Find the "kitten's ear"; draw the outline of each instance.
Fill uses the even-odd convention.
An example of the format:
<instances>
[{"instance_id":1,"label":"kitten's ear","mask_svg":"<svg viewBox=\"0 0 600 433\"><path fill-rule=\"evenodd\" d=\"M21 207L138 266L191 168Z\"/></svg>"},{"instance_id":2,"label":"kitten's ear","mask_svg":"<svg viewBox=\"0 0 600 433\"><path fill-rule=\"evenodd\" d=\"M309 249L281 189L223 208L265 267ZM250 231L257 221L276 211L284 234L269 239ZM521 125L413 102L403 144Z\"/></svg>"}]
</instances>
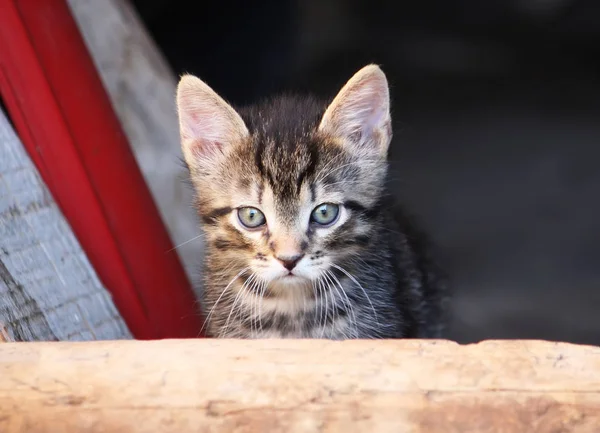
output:
<instances>
[{"instance_id":1,"label":"kitten's ear","mask_svg":"<svg viewBox=\"0 0 600 433\"><path fill-rule=\"evenodd\" d=\"M176 98L180 129L182 151L185 159L190 167L196 166L206 159L223 151L225 147L235 142L245 139L249 133L245 124L237 112L214 91L200 79L191 75L184 75L178 85Z\"/></svg>"},{"instance_id":2,"label":"kitten's ear","mask_svg":"<svg viewBox=\"0 0 600 433\"><path fill-rule=\"evenodd\" d=\"M384 73L377 65L368 65L359 70L345 85L337 95L327 109L321 121L319 129L329 134L342 139L345 144L355 147L357 151L369 153L375 151L380 157L385 157L392 137L390 107L388 82Z\"/></svg>"}]
</instances>

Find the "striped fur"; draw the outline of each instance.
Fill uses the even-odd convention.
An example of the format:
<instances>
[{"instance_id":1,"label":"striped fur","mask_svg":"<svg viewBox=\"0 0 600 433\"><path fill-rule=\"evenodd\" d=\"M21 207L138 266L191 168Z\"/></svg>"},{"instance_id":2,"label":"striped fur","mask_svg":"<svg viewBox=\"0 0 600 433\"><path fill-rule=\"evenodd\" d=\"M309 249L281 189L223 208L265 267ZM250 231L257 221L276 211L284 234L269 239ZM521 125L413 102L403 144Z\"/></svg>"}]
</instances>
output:
<instances>
[{"instance_id":1,"label":"striped fur","mask_svg":"<svg viewBox=\"0 0 600 433\"><path fill-rule=\"evenodd\" d=\"M379 67L370 65L357 72L329 106L315 99L285 96L235 111L196 77L182 77L177 98L182 134L183 151L197 195L197 207L206 241L206 250L201 304L206 318L205 329L209 336L233 338L439 338L442 328L444 289L439 272L429 257L424 238L386 190L387 163L386 156L391 135L387 81ZM340 219L329 228L310 223L311 211L322 202L340 205ZM245 206L259 208L266 216L266 225L249 231L238 221L237 208ZM290 273L277 258L290 254L303 256Z\"/></svg>"}]
</instances>

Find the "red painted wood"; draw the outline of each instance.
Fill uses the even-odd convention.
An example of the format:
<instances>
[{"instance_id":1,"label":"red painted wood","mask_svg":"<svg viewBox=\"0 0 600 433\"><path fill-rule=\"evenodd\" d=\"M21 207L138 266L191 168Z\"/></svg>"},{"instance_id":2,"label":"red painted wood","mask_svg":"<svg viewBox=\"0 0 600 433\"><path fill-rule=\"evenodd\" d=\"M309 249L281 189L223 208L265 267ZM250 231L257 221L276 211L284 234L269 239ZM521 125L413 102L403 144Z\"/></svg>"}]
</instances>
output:
<instances>
[{"instance_id":1,"label":"red painted wood","mask_svg":"<svg viewBox=\"0 0 600 433\"><path fill-rule=\"evenodd\" d=\"M22 141L102 281L113 296L116 305L134 336L140 339L197 337L201 324L193 294L177 255L170 252L172 244L117 118L65 0L0 0L0 91Z\"/></svg>"}]
</instances>

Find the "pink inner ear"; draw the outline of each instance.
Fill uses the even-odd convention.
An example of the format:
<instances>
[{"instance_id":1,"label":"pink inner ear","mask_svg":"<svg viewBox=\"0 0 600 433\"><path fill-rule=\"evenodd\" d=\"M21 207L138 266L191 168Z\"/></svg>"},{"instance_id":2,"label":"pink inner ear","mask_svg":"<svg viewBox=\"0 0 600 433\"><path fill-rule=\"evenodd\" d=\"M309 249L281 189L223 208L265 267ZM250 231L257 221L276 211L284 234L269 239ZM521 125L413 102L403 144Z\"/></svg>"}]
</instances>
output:
<instances>
[{"instance_id":1,"label":"pink inner ear","mask_svg":"<svg viewBox=\"0 0 600 433\"><path fill-rule=\"evenodd\" d=\"M211 129L211 124L214 117L206 110L200 110L196 108L195 110L187 110L182 114L182 136L187 139L193 142L194 147L200 146L204 147L208 145L213 141L215 137L219 135L213 126Z\"/></svg>"},{"instance_id":2,"label":"pink inner ear","mask_svg":"<svg viewBox=\"0 0 600 433\"><path fill-rule=\"evenodd\" d=\"M374 130L382 126L385 115L385 103L375 89L356 88L354 98L350 98L346 101L340 113L344 113L337 118L337 127L340 132L350 135L354 141L359 141L364 138L371 136ZM355 98L362 95L361 99ZM360 95L361 90L364 94Z\"/></svg>"},{"instance_id":3,"label":"pink inner ear","mask_svg":"<svg viewBox=\"0 0 600 433\"><path fill-rule=\"evenodd\" d=\"M184 150L190 153L205 155L219 150L247 134L247 130L242 120L236 112L221 98L211 89L199 79L191 76L185 76L179 83L177 93L177 104L180 123L180 133Z\"/></svg>"},{"instance_id":4,"label":"pink inner ear","mask_svg":"<svg viewBox=\"0 0 600 433\"><path fill-rule=\"evenodd\" d=\"M386 123L389 116L389 101L387 81L379 69L368 71L362 70L353 77L340 92L328 108L329 117L327 120L326 125L337 133L351 138L352 141L362 141L373 135L374 131L380 128L387 128Z\"/></svg>"},{"instance_id":5,"label":"pink inner ear","mask_svg":"<svg viewBox=\"0 0 600 433\"><path fill-rule=\"evenodd\" d=\"M192 154L198 157L204 157L221 153L223 148L222 143L218 142L212 142L204 140L199 139L192 141L189 147Z\"/></svg>"},{"instance_id":6,"label":"pink inner ear","mask_svg":"<svg viewBox=\"0 0 600 433\"><path fill-rule=\"evenodd\" d=\"M230 116L227 111L215 104L215 101L209 98L205 98L202 102L195 101L195 104L187 104L187 106L183 106L180 114L181 118L181 133L183 138L188 140L192 143L192 146L204 153L208 151L212 148L221 148L223 143L234 138L235 132L231 124ZM194 95L195 99L201 97L200 95Z\"/></svg>"},{"instance_id":7,"label":"pink inner ear","mask_svg":"<svg viewBox=\"0 0 600 433\"><path fill-rule=\"evenodd\" d=\"M370 134L376 127L380 126L383 118L384 114L383 110L379 107L371 107L369 115L365 116L365 119L363 123L363 128L367 134Z\"/></svg>"},{"instance_id":8,"label":"pink inner ear","mask_svg":"<svg viewBox=\"0 0 600 433\"><path fill-rule=\"evenodd\" d=\"M193 139L197 139L201 138L206 135L206 131L207 113L203 111L197 109L195 110L187 110L184 114L184 120L187 132L190 136L189 138Z\"/></svg>"}]
</instances>

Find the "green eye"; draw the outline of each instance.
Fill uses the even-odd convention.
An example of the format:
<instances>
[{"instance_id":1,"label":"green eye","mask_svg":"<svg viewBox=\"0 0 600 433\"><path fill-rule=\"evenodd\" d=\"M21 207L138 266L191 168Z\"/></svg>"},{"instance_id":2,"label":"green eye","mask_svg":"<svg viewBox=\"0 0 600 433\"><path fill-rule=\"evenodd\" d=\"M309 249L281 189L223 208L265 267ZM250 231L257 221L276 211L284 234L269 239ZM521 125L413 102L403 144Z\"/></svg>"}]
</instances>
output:
<instances>
[{"instance_id":1,"label":"green eye","mask_svg":"<svg viewBox=\"0 0 600 433\"><path fill-rule=\"evenodd\" d=\"M336 221L339 214L339 206L335 204L329 203L325 203L316 207L313 211L311 215L311 221L316 223L320 225L327 225L331 224Z\"/></svg>"},{"instance_id":2,"label":"green eye","mask_svg":"<svg viewBox=\"0 0 600 433\"><path fill-rule=\"evenodd\" d=\"M249 228L256 228L260 226L265 224L266 219L263 213L259 210L255 208L251 207L244 207L238 209L238 218L240 222L244 227Z\"/></svg>"}]
</instances>

